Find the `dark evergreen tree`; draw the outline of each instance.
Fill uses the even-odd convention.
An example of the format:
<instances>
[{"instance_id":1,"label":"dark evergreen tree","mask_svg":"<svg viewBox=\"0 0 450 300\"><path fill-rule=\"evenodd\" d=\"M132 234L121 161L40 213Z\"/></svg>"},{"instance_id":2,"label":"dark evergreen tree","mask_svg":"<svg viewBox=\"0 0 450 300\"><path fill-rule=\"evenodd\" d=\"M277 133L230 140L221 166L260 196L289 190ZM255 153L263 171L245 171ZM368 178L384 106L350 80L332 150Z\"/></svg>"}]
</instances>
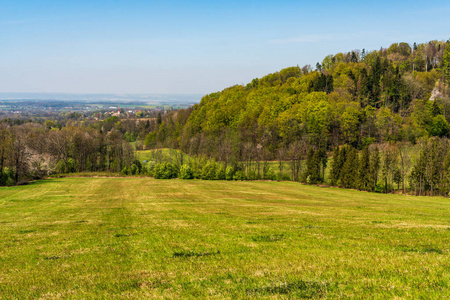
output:
<instances>
[{"instance_id":1,"label":"dark evergreen tree","mask_svg":"<svg viewBox=\"0 0 450 300\"><path fill-rule=\"evenodd\" d=\"M342 162L340 156L340 150L338 145L334 150L333 153L331 165L330 176L330 184L335 186L338 185L340 171L342 167Z\"/></svg>"},{"instance_id":2,"label":"dark evergreen tree","mask_svg":"<svg viewBox=\"0 0 450 300\"><path fill-rule=\"evenodd\" d=\"M369 190L374 192L378 182L378 176L380 165L380 163L379 150L377 146L370 151L370 163L369 174L370 178L369 185Z\"/></svg>"},{"instance_id":3,"label":"dark evergreen tree","mask_svg":"<svg viewBox=\"0 0 450 300\"><path fill-rule=\"evenodd\" d=\"M358 179L358 188L361 190L370 190L370 172L369 174L370 166L370 155L368 147L366 147L361 151L361 156L359 160Z\"/></svg>"},{"instance_id":4,"label":"dark evergreen tree","mask_svg":"<svg viewBox=\"0 0 450 300\"><path fill-rule=\"evenodd\" d=\"M345 157L345 161L341 170L340 179L341 187L348 188L358 188L358 171L359 161L357 151L356 149L350 146L346 146L347 149Z\"/></svg>"}]
</instances>

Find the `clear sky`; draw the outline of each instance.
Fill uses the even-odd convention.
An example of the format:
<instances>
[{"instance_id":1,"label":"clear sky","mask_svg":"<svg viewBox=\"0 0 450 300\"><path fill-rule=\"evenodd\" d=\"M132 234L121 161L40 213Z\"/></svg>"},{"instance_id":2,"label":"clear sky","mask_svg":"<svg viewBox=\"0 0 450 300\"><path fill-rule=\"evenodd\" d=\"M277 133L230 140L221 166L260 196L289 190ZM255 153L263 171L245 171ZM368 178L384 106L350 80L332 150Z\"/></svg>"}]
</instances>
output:
<instances>
[{"instance_id":1,"label":"clear sky","mask_svg":"<svg viewBox=\"0 0 450 300\"><path fill-rule=\"evenodd\" d=\"M286 0L232 1L163 1L118 1L74 0L44 1L0 0L0 92L129 93L211 93L235 84L245 84L253 79L289 66L311 64L313 67L327 55L356 49L377 50L394 42L422 43L431 40L446 40L450 38L450 1L290 1Z\"/></svg>"}]
</instances>

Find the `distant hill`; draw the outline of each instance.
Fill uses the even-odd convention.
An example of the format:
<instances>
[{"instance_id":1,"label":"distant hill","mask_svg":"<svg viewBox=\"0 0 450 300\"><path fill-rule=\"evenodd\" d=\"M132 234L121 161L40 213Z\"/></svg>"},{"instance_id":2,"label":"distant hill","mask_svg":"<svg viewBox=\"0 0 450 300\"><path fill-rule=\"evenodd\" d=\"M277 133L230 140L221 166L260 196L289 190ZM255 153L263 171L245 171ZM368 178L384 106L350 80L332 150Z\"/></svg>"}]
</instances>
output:
<instances>
[{"instance_id":1,"label":"distant hill","mask_svg":"<svg viewBox=\"0 0 450 300\"><path fill-rule=\"evenodd\" d=\"M268 157L275 158L279 150L299 141L318 148L330 149L338 145L349 144L360 149L366 145L391 141L409 141L414 143L424 136L448 137L450 110L448 85L450 80L450 41L431 41L421 44L396 43L376 51L357 50L327 56L313 68L296 66L287 68L260 78L256 78L246 85L238 85L204 96L200 103L187 110L180 111L164 116L162 124L147 137L147 146L161 145L177 147L191 153L209 155L219 158L232 147L235 154L244 152L244 144L266 150Z\"/></svg>"}]
</instances>

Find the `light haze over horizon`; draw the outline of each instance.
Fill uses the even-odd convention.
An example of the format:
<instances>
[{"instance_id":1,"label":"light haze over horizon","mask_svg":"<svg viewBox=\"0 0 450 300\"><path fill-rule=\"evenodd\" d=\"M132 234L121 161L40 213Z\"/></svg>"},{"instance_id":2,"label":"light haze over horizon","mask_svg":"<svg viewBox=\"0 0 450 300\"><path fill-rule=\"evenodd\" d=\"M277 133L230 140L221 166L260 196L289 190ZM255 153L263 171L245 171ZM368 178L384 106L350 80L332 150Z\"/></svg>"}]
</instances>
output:
<instances>
[{"instance_id":1,"label":"light haze over horizon","mask_svg":"<svg viewBox=\"0 0 450 300\"><path fill-rule=\"evenodd\" d=\"M232 1L70 1L18 1L0 1L0 92L31 93L60 93L177 94L208 94L235 84L245 84L256 78L289 66L309 64L313 67L327 55L356 49L377 50L395 42L422 43L432 40L446 40L450 38L450 1L378 1L374 2L332 1Z\"/></svg>"}]
</instances>

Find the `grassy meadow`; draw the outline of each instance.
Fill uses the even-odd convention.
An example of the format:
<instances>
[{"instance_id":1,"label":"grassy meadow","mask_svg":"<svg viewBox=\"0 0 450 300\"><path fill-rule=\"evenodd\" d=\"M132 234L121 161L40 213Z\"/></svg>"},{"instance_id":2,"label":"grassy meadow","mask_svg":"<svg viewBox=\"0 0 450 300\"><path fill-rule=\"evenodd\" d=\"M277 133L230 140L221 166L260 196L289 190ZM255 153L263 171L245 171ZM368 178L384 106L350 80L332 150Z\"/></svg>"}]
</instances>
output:
<instances>
[{"instance_id":1,"label":"grassy meadow","mask_svg":"<svg viewBox=\"0 0 450 300\"><path fill-rule=\"evenodd\" d=\"M305 185L292 182L264 182L156 180L151 178L58 178L38 181L26 186L0 188L0 299L54 299L58 298L95 299L201 298L222 299L284 298L343 299L350 298L445 299L450 297L450 200L445 198L387 195Z\"/></svg>"}]
</instances>

